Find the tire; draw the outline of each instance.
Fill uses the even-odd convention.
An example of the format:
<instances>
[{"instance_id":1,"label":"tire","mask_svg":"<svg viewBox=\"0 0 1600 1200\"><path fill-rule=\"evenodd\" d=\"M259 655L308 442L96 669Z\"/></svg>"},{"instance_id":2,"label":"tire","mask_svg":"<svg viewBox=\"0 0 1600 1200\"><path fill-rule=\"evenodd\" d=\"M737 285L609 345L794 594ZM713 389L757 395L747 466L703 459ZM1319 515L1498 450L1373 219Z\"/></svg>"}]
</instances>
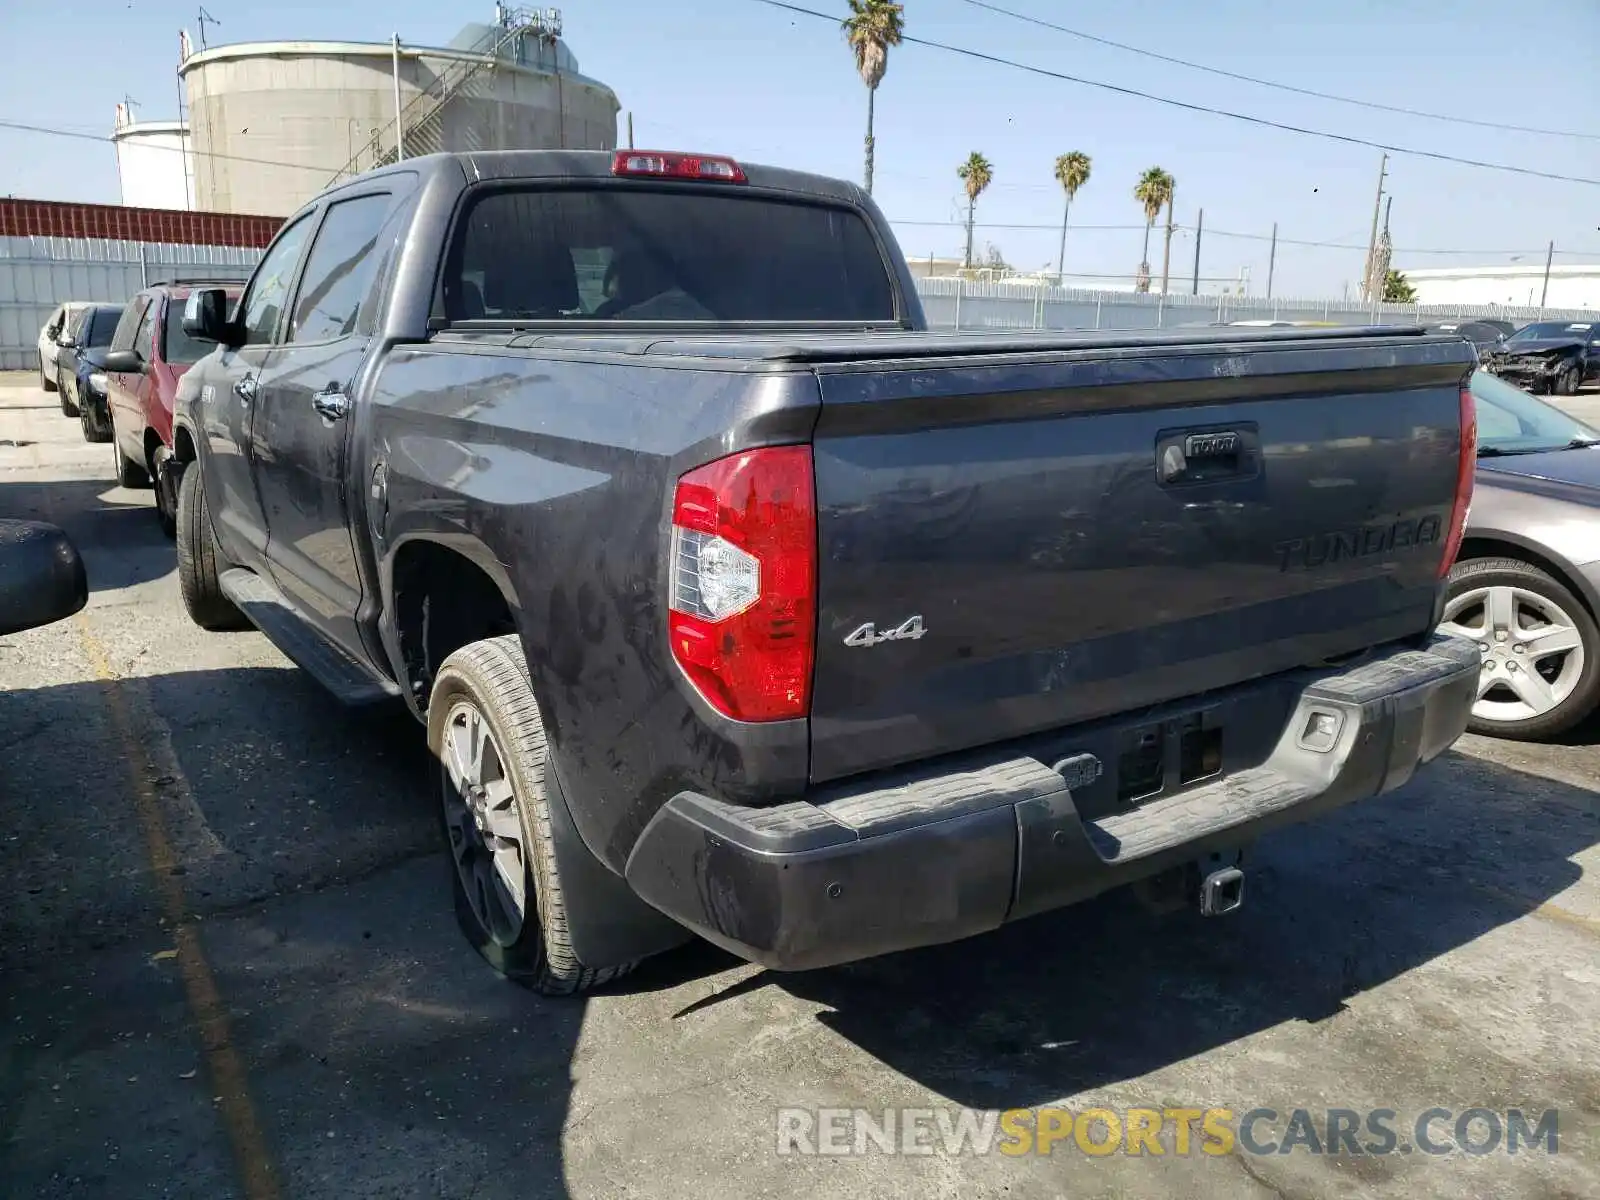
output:
<instances>
[{"instance_id":1,"label":"tire","mask_svg":"<svg viewBox=\"0 0 1600 1200\"><path fill-rule=\"evenodd\" d=\"M168 539L175 539L177 520L177 497L171 467L171 459L167 458L165 466L156 468L152 479L155 498L156 515L159 527Z\"/></svg>"},{"instance_id":2,"label":"tire","mask_svg":"<svg viewBox=\"0 0 1600 1200\"><path fill-rule=\"evenodd\" d=\"M1516 740L1535 741L1559 736L1584 720L1600 705L1600 627L1581 600L1562 583L1531 563L1509 558L1477 558L1458 563L1450 574L1441 630L1475 638L1485 659L1480 692L1467 727L1474 733ZM1530 688L1526 673L1534 670L1545 686ZM1498 592L1500 599L1497 618L1489 612ZM1535 695L1537 703L1526 700L1525 694ZM1540 623L1525 624L1530 617Z\"/></svg>"},{"instance_id":3,"label":"tire","mask_svg":"<svg viewBox=\"0 0 1600 1200\"><path fill-rule=\"evenodd\" d=\"M191 463L182 473L179 484L176 529L176 553L181 597L190 618L202 628L214 631L240 630L249 627L247 619L220 588L219 577L227 565L218 552L206 502L198 463Z\"/></svg>"},{"instance_id":4,"label":"tire","mask_svg":"<svg viewBox=\"0 0 1600 1200\"><path fill-rule=\"evenodd\" d=\"M113 435L111 439L113 452L115 476L118 484L123 487L133 489L140 489L150 486L151 482L149 474L145 467L128 459Z\"/></svg>"},{"instance_id":5,"label":"tire","mask_svg":"<svg viewBox=\"0 0 1600 1200\"><path fill-rule=\"evenodd\" d=\"M1580 389L1582 378L1582 369L1576 364L1571 364L1565 368L1552 387L1553 393L1563 395L1575 395Z\"/></svg>"},{"instance_id":6,"label":"tire","mask_svg":"<svg viewBox=\"0 0 1600 1200\"><path fill-rule=\"evenodd\" d=\"M71 398L68 387L63 384L58 369L55 386L48 389L59 393L59 401L62 413L69 417L77 417L79 413L79 405Z\"/></svg>"},{"instance_id":7,"label":"tire","mask_svg":"<svg viewBox=\"0 0 1600 1200\"><path fill-rule=\"evenodd\" d=\"M97 409L93 403L86 403L79 399L80 422L85 442L102 443L110 440L111 434L104 427L97 414Z\"/></svg>"},{"instance_id":8,"label":"tire","mask_svg":"<svg viewBox=\"0 0 1600 1200\"><path fill-rule=\"evenodd\" d=\"M584 967L573 954L567 930L567 910L553 846L550 813L544 787L547 756L544 731L517 636L510 635L474 642L446 658L434 682L428 706L428 736L458 922L471 945L500 973L545 995L574 995L614 980L633 968L633 963L596 969ZM509 798L496 805L493 794L479 792L484 810L498 813L501 832L519 829L522 907L516 921L485 919L468 894L472 886L487 904L490 891L499 899L503 917L514 908L509 891L495 886L513 869L506 837L494 836L499 860L492 854L483 822L474 820L460 784L453 776L447 736L453 743L471 730L474 715L489 737L477 758L479 783L498 773L487 787L509 784Z\"/></svg>"},{"instance_id":9,"label":"tire","mask_svg":"<svg viewBox=\"0 0 1600 1200\"><path fill-rule=\"evenodd\" d=\"M42 355L39 371L40 386L43 391L47 393L52 393L56 391L57 387L55 381L47 376L44 366Z\"/></svg>"}]
</instances>

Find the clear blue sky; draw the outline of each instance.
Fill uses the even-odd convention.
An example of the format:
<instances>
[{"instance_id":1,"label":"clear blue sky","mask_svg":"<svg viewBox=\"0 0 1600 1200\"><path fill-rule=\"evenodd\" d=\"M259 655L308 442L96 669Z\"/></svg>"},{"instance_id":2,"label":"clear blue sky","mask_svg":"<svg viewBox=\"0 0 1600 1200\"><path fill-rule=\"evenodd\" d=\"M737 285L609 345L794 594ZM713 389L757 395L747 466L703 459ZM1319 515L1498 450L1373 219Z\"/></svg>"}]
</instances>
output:
<instances>
[{"instance_id":1,"label":"clear blue sky","mask_svg":"<svg viewBox=\"0 0 1600 1200\"><path fill-rule=\"evenodd\" d=\"M1074 205L1067 271L1130 274L1139 259L1140 231L1141 216L1130 192L1141 169L1160 164L1177 178L1177 221L1189 227L1205 208L1204 277L1235 276L1246 267L1258 292L1267 270L1267 236L1353 245L1352 251L1279 244L1276 293L1334 295L1360 276L1380 152L1267 129L907 45L893 52L877 103L877 196L910 256L959 253L963 202L954 168L977 149L994 164L995 183L979 202L979 245L991 241L1022 270L1055 262L1057 232L997 225L1059 225L1062 196L1050 173L1055 154L1080 148L1094 157L1093 177ZM1053 0L995 0L999 5L1123 43L1243 74L1393 105L1493 121L1600 134L1600 4L1595 0L1346 0L1313 6L1273 0L1129 0L1121 4L1069 5ZM703 149L859 179L866 96L837 27L745 0L571 0L562 6L567 38L585 73L609 83L633 117L639 146ZM1399 145L1600 179L1600 142L1501 131L1384 113L1229 80L1018 22L956 0L906 0L907 33L1031 64L1247 114ZM175 115L178 29L195 27L196 0L88 0L74 9L11 2L0 13L0 41L9 51L0 82L0 119L106 134L123 93L133 95L145 120ZM1600 260L1600 187L1391 156L1395 263L1405 268L1538 260L1554 238L1560 264ZM458 6L412 0L276 0L268 5L209 0L211 42L321 38L443 44L467 21L492 18L489 0ZM115 202L118 192L111 146L0 129L0 194ZM1193 233L1174 238L1174 275L1192 267ZM843 0L811 0L807 7L843 13ZM1150 257L1160 272L1159 229Z\"/></svg>"}]
</instances>

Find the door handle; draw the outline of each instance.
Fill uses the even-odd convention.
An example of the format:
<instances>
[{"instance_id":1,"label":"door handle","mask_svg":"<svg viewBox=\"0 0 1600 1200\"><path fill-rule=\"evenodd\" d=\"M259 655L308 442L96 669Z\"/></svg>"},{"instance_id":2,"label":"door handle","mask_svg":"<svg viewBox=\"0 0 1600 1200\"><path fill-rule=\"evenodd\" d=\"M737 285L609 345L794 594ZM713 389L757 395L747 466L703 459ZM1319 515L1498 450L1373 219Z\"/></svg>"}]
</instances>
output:
<instances>
[{"instance_id":1,"label":"door handle","mask_svg":"<svg viewBox=\"0 0 1600 1200\"><path fill-rule=\"evenodd\" d=\"M257 389L257 381L255 376L246 374L234 382L232 390L239 399L246 404L251 403L255 397Z\"/></svg>"},{"instance_id":2,"label":"door handle","mask_svg":"<svg viewBox=\"0 0 1600 1200\"><path fill-rule=\"evenodd\" d=\"M350 402L347 396L336 387L329 387L323 391L314 393L312 399L313 406L319 415L328 420L335 421L345 418L350 411Z\"/></svg>"}]
</instances>

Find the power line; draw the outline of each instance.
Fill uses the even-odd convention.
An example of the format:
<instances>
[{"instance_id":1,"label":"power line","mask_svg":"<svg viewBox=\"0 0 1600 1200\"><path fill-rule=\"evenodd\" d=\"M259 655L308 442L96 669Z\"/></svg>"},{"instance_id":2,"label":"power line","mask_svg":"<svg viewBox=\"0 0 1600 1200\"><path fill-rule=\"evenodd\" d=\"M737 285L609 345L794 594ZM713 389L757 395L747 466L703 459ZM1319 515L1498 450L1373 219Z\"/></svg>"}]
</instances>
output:
<instances>
[{"instance_id":1,"label":"power line","mask_svg":"<svg viewBox=\"0 0 1600 1200\"><path fill-rule=\"evenodd\" d=\"M1488 257L1545 254L1547 247L1523 249L1483 249L1394 247L1394 253L1417 255L1471 255ZM977 221L973 227L978 230L1011 230L1059 232L1060 223L1010 223ZM1365 246L1346 242L1291 238L1279 235L1277 244L1340 250L1366 250ZM1218 229L1207 225L1204 231L1206 235L1265 242L1272 240L1270 235ZM901 220L890 218L890 224L895 226L965 228L965 221ZM1130 225L1073 225L1072 231L1141 231L1146 227L1142 224ZM1557 255L1585 257L1600 257L1600 252L1580 250L1556 250ZM1174 223L1173 230L1179 233L1194 233L1198 227Z\"/></svg>"},{"instance_id":2,"label":"power line","mask_svg":"<svg viewBox=\"0 0 1600 1200\"><path fill-rule=\"evenodd\" d=\"M201 151L190 148L157 143L151 143L140 147L145 150L159 150L164 152L181 153L187 152L196 158L205 158L292 169L329 173L336 169L325 167L210 151ZM93 141L105 144L113 144L115 140L112 136L78 132L67 129L49 127L7 120L0 120L0 128L51 136ZM192 136L187 139L192 143Z\"/></svg>"},{"instance_id":3,"label":"power line","mask_svg":"<svg viewBox=\"0 0 1600 1200\"><path fill-rule=\"evenodd\" d=\"M1301 95L1382 111L1440 121L1521 133L1589 140L1600 140L1600 134L1546 129L1429 112L1308 89L1242 74L1162 54L1084 32L979 0L963 0L969 5L1085 40L1176 65L1239 81Z\"/></svg>"},{"instance_id":4,"label":"power line","mask_svg":"<svg viewBox=\"0 0 1600 1200\"><path fill-rule=\"evenodd\" d=\"M1063 73L966 48L907 35L902 38L905 43L914 44L1036 75L1148 100L1189 111L1204 113L1286 132L1417 157L1538 178L1600 187L1600 179L1574 176L1383 143L1349 135L1308 128L1167 97L1125 86ZM756 3L838 24L840 18L780 0L751 0Z\"/></svg>"}]
</instances>

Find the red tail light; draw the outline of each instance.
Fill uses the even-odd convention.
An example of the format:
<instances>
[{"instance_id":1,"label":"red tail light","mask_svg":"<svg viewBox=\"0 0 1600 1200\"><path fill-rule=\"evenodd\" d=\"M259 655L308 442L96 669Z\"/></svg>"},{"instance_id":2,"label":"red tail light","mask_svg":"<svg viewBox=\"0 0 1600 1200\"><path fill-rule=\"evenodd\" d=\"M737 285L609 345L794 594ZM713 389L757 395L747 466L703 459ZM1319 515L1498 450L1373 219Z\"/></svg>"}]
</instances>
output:
<instances>
[{"instance_id":1,"label":"red tail light","mask_svg":"<svg viewBox=\"0 0 1600 1200\"><path fill-rule=\"evenodd\" d=\"M1438 574L1441 579L1448 574L1455 562L1463 539L1474 484L1477 437L1475 402L1468 386L1461 387L1459 404L1460 426L1459 457L1455 496Z\"/></svg>"},{"instance_id":2,"label":"red tail light","mask_svg":"<svg viewBox=\"0 0 1600 1200\"><path fill-rule=\"evenodd\" d=\"M744 171L734 160L724 157L656 151L623 150L614 152L612 173L617 176L648 176L720 182L743 183L747 181Z\"/></svg>"},{"instance_id":3,"label":"red tail light","mask_svg":"<svg viewBox=\"0 0 1600 1200\"><path fill-rule=\"evenodd\" d=\"M674 658L697 689L716 710L739 721L772 721L802 717L808 714L815 642L816 524L812 455L809 446L762 448L729 456L687 473L679 481L674 495L668 630Z\"/></svg>"}]
</instances>

